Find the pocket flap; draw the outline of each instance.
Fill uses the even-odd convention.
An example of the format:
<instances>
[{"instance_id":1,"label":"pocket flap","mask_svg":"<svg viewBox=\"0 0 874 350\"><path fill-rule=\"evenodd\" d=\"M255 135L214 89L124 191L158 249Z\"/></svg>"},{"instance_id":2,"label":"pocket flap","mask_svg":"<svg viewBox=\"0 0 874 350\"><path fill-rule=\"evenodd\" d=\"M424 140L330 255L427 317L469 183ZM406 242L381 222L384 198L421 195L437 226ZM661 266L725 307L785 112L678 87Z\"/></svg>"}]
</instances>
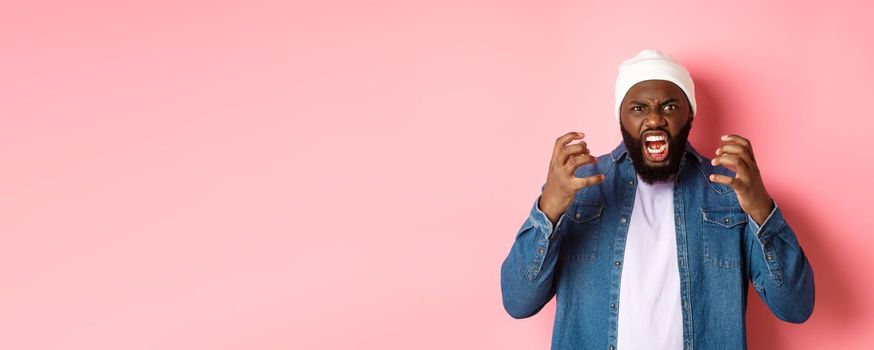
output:
<instances>
[{"instance_id":1,"label":"pocket flap","mask_svg":"<svg viewBox=\"0 0 874 350\"><path fill-rule=\"evenodd\" d=\"M739 208L706 208L702 209L705 221L722 226L727 228L748 222L748 215Z\"/></svg>"},{"instance_id":2,"label":"pocket flap","mask_svg":"<svg viewBox=\"0 0 874 350\"><path fill-rule=\"evenodd\" d=\"M575 202L567 213L574 222L582 223L592 221L600 217L604 206L603 204L575 201Z\"/></svg>"}]
</instances>

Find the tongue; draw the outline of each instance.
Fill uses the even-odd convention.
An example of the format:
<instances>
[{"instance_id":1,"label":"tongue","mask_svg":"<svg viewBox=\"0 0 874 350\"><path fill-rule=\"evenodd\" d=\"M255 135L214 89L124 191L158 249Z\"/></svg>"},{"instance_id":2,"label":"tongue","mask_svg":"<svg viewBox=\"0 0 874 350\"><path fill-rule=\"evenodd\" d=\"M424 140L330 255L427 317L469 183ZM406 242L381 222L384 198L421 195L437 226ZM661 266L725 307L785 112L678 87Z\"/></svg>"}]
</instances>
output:
<instances>
[{"instance_id":1,"label":"tongue","mask_svg":"<svg viewBox=\"0 0 874 350\"><path fill-rule=\"evenodd\" d=\"M657 154L649 153L649 147L656 148L660 147L666 143L665 141L654 141L652 142L646 142L645 148L644 152L648 160L658 162L662 161L667 158L668 149L663 152Z\"/></svg>"},{"instance_id":2,"label":"tongue","mask_svg":"<svg viewBox=\"0 0 874 350\"><path fill-rule=\"evenodd\" d=\"M664 144L666 142L664 141L646 141L646 146L648 147L657 148Z\"/></svg>"}]
</instances>

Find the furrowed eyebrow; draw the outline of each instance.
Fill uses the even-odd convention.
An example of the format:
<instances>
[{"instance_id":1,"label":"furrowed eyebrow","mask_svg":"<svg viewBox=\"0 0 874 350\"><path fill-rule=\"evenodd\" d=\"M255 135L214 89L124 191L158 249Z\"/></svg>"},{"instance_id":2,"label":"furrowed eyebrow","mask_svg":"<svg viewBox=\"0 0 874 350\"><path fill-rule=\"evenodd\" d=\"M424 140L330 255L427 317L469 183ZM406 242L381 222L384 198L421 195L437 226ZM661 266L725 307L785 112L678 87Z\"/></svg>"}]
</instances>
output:
<instances>
[{"instance_id":1,"label":"furrowed eyebrow","mask_svg":"<svg viewBox=\"0 0 874 350\"><path fill-rule=\"evenodd\" d=\"M670 103L675 103L679 102L679 99L675 98L672 97L660 102L659 105L664 105ZM646 106L647 104L646 102L638 100L632 100L628 102L631 105L642 105Z\"/></svg>"}]
</instances>

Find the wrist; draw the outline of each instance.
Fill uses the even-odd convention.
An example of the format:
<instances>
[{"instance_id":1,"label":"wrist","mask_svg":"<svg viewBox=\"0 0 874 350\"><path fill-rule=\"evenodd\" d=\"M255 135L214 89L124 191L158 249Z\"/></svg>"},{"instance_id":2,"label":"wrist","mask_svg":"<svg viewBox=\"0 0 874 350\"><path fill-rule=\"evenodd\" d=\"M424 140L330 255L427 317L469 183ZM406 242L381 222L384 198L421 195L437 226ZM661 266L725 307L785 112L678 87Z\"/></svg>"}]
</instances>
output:
<instances>
[{"instance_id":1,"label":"wrist","mask_svg":"<svg viewBox=\"0 0 874 350\"><path fill-rule=\"evenodd\" d=\"M558 219L565 210L569 207L570 201L565 201L557 199L555 197L545 193L541 195L538 205L541 211L544 213L554 225Z\"/></svg>"},{"instance_id":2,"label":"wrist","mask_svg":"<svg viewBox=\"0 0 874 350\"><path fill-rule=\"evenodd\" d=\"M758 225L762 225L768 217L772 211L774 207L773 201L769 198L765 204L756 207L756 209L750 211L749 215L755 220Z\"/></svg>"}]
</instances>

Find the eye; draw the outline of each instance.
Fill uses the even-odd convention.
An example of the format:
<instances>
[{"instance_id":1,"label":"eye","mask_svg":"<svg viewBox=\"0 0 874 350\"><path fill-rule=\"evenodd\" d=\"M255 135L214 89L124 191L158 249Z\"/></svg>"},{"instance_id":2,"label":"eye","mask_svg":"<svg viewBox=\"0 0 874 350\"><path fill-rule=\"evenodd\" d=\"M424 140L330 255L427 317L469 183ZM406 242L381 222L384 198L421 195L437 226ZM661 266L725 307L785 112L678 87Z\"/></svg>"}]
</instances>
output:
<instances>
[{"instance_id":1,"label":"eye","mask_svg":"<svg viewBox=\"0 0 874 350\"><path fill-rule=\"evenodd\" d=\"M632 106L631 110L634 111L643 111L643 107L639 105L634 105L636 106Z\"/></svg>"},{"instance_id":2,"label":"eye","mask_svg":"<svg viewBox=\"0 0 874 350\"><path fill-rule=\"evenodd\" d=\"M675 104L669 104L662 107L666 110L670 110L671 111L679 109L679 106Z\"/></svg>"}]
</instances>

